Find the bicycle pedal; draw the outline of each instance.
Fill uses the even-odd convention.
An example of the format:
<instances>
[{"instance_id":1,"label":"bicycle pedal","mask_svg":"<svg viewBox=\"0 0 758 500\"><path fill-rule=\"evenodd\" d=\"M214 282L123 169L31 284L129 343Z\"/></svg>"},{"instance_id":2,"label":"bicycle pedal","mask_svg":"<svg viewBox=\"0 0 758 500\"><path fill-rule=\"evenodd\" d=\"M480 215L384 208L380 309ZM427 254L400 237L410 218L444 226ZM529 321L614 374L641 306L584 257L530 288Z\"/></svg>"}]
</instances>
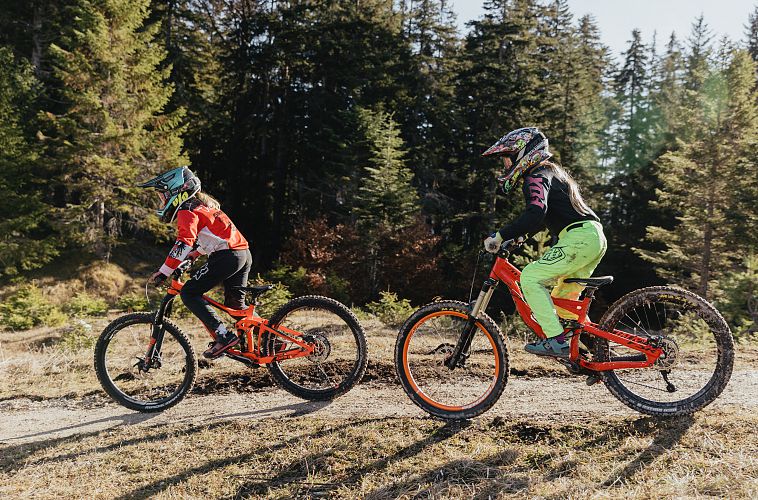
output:
<instances>
[{"instance_id":1,"label":"bicycle pedal","mask_svg":"<svg viewBox=\"0 0 758 500\"><path fill-rule=\"evenodd\" d=\"M581 373L582 368L577 364L567 359L560 358L556 358L570 373L575 375Z\"/></svg>"},{"instance_id":2,"label":"bicycle pedal","mask_svg":"<svg viewBox=\"0 0 758 500\"><path fill-rule=\"evenodd\" d=\"M586 382L587 386L592 386L599 382L600 382L601 378L600 376L596 374L592 374L587 377Z\"/></svg>"}]
</instances>

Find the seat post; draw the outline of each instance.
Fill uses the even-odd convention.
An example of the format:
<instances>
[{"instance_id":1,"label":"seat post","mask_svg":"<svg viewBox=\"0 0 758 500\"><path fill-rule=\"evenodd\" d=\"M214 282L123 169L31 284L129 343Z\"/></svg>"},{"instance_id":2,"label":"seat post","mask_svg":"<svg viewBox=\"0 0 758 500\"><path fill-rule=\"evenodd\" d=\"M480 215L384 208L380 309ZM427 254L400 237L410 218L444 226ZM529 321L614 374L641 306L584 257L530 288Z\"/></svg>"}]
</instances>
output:
<instances>
[{"instance_id":1,"label":"seat post","mask_svg":"<svg viewBox=\"0 0 758 500\"><path fill-rule=\"evenodd\" d=\"M579 296L579 299L582 300L589 298L591 301L594 297L594 294L598 287L586 286Z\"/></svg>"}]
</instances>

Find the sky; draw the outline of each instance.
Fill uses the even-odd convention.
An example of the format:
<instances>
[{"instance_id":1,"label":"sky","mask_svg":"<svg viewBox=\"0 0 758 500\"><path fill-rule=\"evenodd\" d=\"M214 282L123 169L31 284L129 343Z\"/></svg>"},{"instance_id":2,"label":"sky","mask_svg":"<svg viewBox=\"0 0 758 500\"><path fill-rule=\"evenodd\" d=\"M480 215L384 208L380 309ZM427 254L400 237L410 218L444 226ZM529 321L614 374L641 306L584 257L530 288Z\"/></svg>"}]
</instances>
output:
<instances>
[{"instance_id":1,"label":"sky","mask_svg":"<svg viewBox=\"0 0 758 500\"><path fill-rule=\"evenodd\" d=\"M692 22L702 13L716 40L726 34L733 42L745 39L745 28L749 15L758 5L758 1L746 0L568 0L571 11L577 19L588 13L593 15L600 30L603 43L608 46L616 57L627 48L633 28L639 28L646 43L652 41L653 33L657 31L657 45L661 51L673 30L680 40L685 40L690 32ZM483 15L483 0L452 0L453 9L457 15L458 26L463 33L466 29L464 24Z\"/></svg>"}]
</instances>

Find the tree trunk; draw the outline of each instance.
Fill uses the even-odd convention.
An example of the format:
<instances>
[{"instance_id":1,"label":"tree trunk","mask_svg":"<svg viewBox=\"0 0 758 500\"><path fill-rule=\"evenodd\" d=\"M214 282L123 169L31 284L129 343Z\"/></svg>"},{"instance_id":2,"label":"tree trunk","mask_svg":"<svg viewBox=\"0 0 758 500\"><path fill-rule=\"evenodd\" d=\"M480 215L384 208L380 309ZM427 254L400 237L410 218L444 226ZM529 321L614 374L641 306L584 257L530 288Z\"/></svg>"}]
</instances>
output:
<instances>
[{"instance_id":1,"label":"tree trunk","mask_svg":"<svg viewBox=\"0 0 758 500\"><path fill-rule=\"evenodd\" d=\"M712 219L713 221L715 198L715 189L710 189L706 204L706 217L705 226L703 234L703 252L701 262L701 270L699 292L704 298L708 299L708 283L710 279L711 254L712 248L713 232ZM717 174L714 163L710 169L710 178L715 179Z\"/></svg>"},{"instance_id":2,"label":"tree trunk","mask_svg":"<svg viewBox=\"0 0 758 500\"><path fill-rule=\"evenodd\" d=\"M274 193L272 221L273 225L271 260L275 254L279 254L283 242L284 226L284 214L287 207L287 202L286 198L288 177L288 165L286 159L290 134L286 129L288 121L289 78L289 69L286 65L283 70L284 76L282 95L282 103L279 112L280 116L277 137L277 142L274 163L275 167L274 182Z\"/></svg>"},{"instance_id":3,"label":"tree trunk","mask_svg":"<svg viewBox=\"0 0 758 500\"><path fill-rule=\"evenodd\" d=\"M39 78L42 76L41 62L42 58L42 36L41 32L42 24L42 9L39 1L34 3L32 26L32 51L31 60L35 75Z\"/></svg>"}]
</instances>

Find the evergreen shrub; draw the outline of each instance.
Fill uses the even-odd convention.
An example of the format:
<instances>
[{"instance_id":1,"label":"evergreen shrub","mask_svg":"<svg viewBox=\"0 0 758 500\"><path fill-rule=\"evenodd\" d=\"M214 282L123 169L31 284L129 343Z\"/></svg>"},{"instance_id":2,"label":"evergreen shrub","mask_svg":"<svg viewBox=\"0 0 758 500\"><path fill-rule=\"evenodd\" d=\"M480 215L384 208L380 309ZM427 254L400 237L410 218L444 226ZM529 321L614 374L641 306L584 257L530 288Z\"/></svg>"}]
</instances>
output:
<instances>
[{"instance_id":1,"label":"evergreen shrub","mask_svg":"<svg viewBox=\"0 0 758 500\"><path fill-rule=\"evenodd\" d=\"M716 302L716 306L730 325L736 339L743 338L758 331L758 319L754 319L753 314L758 314L758 255L752 254L744 259L743 264L740 268L724 275L718 282L718 298Z\"/></svg>"},{"instance_id":2,"label":"evergreen shrub","mask_svg":"<svg viewBox=\"0 0 758 500\"><path fill-rule=\"evenodd\" d=\"M408 318L413 311L413 308L408 299L399 299L396 293L383 290L380 294L380 300L375 302L370 302L365 305L365 310L376 317L386 325L394 327L399 326Z\"/></svg>"},{"instance_id":3,"label":"evergreen shrub","mask_svg":"<svg viewBox=\"0 0 758 500\"><path fill-rule=\"evenodd\" d=\"M71 316L79 318L91 316L100 316L105 314L108 309L108 305L104 299L91 295L83 291L77 293L69 302L64 305L64 310Z\"/></svg>"},{"instance_id":4,"label":"evergreen shrub","mask_svg":"<svg viewBox=\"0 0 758 500\"><path fill-rule=\"evenodd\" d=\"M150 305L144 294L136 292L134 292L120 296L114 305L120 310L131 312L142 311L148 310Z\"/></svg>"},{"instance_id":5,"label":"evergreen shrub","mask_svg":"<svg viewBox=\"0 0 758 500\"><path fill-rule=\"evenodd\" d=\"M64 350L71 351L76 351L93 348L96 342L97 338L92 335L92 325L78 318L73 324L65 329L62 335L59 343L59 347Z\"/></svg>"},{"instance_id":6,"label":"evergreen shrub","mask_svg":"<svg viewBox=\"0 0 758 500\"><path fill-rule=\"evenodd\" d=\"M26 330L36 326L60 326L66 322L67 316L58 308L50 304L41 291L35 284L26 284L7 297L0 305L0 324L16 330Z\"/></svg>"},{"instance_id":7,"label":"evergreen shrub","mask_svg":"<svg viewBox=\"0 0 758 500\"><path fill-rule=\"evenodd\" d=\"M256 312L264 318L268 318L278 309L292 298L292 294L287 286L282 283L275 283L273 288L261 296L259 297ZM265 281L259 277L256 281L257 284L264 284Z\"/></svg>"},{"instance_id":8,"label":"evergreen shrub","mask_svg":"<svg viewBox=\"0 0 758 500\"><path fill-rule=\"evenodd\" d=\"M301 266L295 268L285 264L277 267L267 272L264 276L264 281L279 282L285 284L290 291L296 296L309 294L309 282L306 269Z\"/></svg>"}]
</instances>

